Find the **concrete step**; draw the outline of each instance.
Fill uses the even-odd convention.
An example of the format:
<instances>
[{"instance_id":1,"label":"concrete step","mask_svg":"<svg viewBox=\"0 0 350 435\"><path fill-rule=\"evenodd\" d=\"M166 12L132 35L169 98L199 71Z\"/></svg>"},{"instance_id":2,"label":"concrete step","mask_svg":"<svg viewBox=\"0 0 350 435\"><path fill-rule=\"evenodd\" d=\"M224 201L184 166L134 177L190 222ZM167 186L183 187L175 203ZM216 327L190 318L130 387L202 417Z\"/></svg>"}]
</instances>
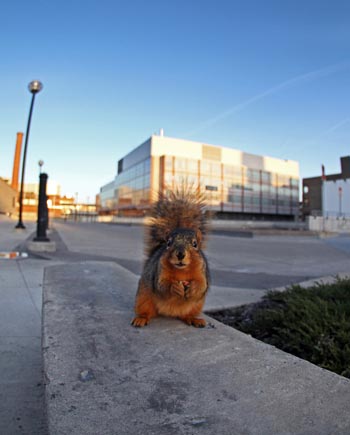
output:
<instances>
[{"instance_id":1,"label":"concrete step","mask_svg":"<svg viewBox=\"0 0 350 435\"><path fill-rule=\"evenodd\" d=\"M202 330L190 327L175 319L156 318L146 328L136 329L130 326L137 278L125 269L113 263L86 262L46 267L44 281L43 320L43 349L47 416L50 435L175 434L238 434L275 435L292 434L333 435L350 433L350 381L276 349L208 318L208 326Z\"/></svg>"}]
</instances>

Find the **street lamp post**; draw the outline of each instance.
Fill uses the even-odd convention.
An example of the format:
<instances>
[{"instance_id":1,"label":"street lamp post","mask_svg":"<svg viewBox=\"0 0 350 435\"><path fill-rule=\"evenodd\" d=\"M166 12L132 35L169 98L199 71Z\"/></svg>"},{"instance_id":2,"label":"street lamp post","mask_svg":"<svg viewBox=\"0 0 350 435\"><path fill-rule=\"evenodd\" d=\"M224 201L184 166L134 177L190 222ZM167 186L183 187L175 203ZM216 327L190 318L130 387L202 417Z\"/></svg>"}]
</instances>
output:
<instances>
[{"instance_id":1,"label":"street lamp post","mask_svg":"<svg viewBox=\"0 0 350 435\"><path fill-rule=\"evenodd\" d=\"M23 199L24 179L26 159L27 147L30 129L33 108L36 94L42 90L43 86L40 81L35 80L30 82L28 86L29 91L32 93L32 97L29 114L28 119L23 156L22 164L21 183L19 201L19 219L17 224L15 228L20 229L26 229L22 221Z\"/></svg>"},{"instance_id":2,"label":"street lamp post","mask_svg":"<svg viewBox=\"0 0 350 435\"><path fill-rule=\"evenodd\" d=\"M38 162L39 168L39 177L42 172L42 167L44 163L44 162L43 160L39 160Z\"/></svg>"}]
</instances>

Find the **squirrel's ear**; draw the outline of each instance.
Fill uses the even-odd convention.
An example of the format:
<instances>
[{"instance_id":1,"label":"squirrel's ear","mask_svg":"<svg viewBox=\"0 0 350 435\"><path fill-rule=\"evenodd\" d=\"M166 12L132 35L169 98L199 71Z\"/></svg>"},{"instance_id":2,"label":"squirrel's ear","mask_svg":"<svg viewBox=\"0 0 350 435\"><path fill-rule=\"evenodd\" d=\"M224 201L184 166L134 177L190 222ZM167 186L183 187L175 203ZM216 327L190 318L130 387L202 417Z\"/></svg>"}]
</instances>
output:
<instances>
[{"instance_id":1,"label":"squirrel's ear","mask_svg":"<svg viewBox=\"0 0 350 435\"><path fill-rule=\"evenodd\" d=\"M198 231L197 229L196 234L197 243L200 244L202 240L202 233L199 229Z\"/></svg>"}]
</instances>

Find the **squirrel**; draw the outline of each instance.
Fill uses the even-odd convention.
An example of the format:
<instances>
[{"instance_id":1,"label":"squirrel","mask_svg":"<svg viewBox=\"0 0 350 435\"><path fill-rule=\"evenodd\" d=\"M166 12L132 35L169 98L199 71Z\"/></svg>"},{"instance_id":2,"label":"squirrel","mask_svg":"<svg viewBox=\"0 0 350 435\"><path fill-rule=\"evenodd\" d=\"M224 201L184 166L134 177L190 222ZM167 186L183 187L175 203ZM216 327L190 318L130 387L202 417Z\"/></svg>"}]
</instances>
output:
<instances>
[{"instance_id":1,"label":"squirrel","mask_svg":"<svg viewBox=\"0 0 350 435\"><path fill-rule=\"evenodd\" d=\"M210 282L210 277L207 260L203 252L203 248L208 224L208 220L204 212L204 197L197 193L183 188L167 195L162 195L151 209L151 221L148 227L148 236L146 240L146 259L138 286L135 303L135 316L131 324L136 327L142 327L148 324L151 319L158 316L175 317L194 327L206 327L206 321L200 317Z\"/></svg>"}]
</instances>

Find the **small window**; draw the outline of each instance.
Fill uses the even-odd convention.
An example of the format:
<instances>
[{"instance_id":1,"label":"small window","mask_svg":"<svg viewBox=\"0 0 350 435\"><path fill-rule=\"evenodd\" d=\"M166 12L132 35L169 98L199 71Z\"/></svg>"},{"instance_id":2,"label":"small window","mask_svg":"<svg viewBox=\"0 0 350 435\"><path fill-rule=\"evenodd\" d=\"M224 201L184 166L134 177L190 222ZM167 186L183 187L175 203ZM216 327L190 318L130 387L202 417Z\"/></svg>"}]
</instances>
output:
<instances>
[{"instance_id":1,"label":"small window","mask_svg":"<svg viewBox=\"0 0 350 435\"><path fill-rule=\"evenodd\" d=\"M120 174L123 170L123 159L122 159L118 161L118 174Z\"/></svg>"}]
</instances>

